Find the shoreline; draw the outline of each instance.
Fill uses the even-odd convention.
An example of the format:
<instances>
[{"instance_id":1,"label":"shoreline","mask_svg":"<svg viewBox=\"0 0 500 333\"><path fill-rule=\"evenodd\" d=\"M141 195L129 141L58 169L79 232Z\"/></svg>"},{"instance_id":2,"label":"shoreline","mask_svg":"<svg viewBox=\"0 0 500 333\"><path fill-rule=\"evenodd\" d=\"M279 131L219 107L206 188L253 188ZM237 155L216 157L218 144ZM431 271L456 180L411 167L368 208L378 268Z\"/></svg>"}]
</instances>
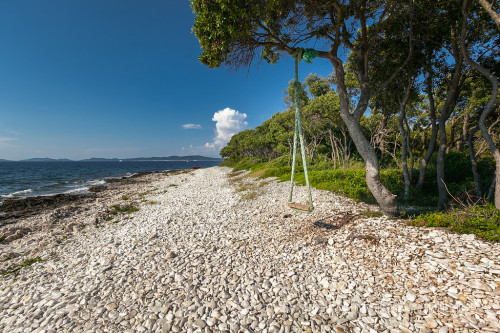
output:
<instances>
[{"instance_id":1,"label":"shoreline","mask_svg":"<svg viewBox=\"0 0 500 333\"><path fill-rule=\"evenodd\" d=\"M12 162L10 167L6 168L0 176L1 190L0 203L5 200L29 197L47 196L61 194L70 194L87 193L90 187L103 184L113 179L133 176L138 173L149 172L166 172L181 169L190 169L194 167L208 167L215 166L221 162L213 161L191 160L187 161L177 160L142 160L140 161L126 161L122 163L115 161L90 161L84 162L80 161L26 162Z\"/></svg>"},{"instance_id":2,"label":"shoreline","mask_svg":"<svg viewBox=\"0 0 500 333\"><path fill-rule=\"evenodd\" d=\"M459 235L435 228L408 227L404 222L383 217L369 217L362 212L377 208L313 188L315 210L309 215L286 209L289 184L252 178L224 167L214 167L166 175L145 175L128 184L110 184L106 190L75 205L67 204L0 228L15 227L20 237L0 245L2 259L13 256L0 263L2 270L31 260L29 266L20 268L15 275L0 278L0 306L4 309L0 324L1 331L59 331L182 332L186 331L315 332L352 332L389 330L400 332L497 332L500 328L500 245L483 241L472 235ZM306 198L306 191L300 186L295 189L299 201Z\"/></svg>"},{"instance_id":3,"label":"shoreline","mask_svg":"<svg viewBox=\"0 0 500 333\"><path fill-rule=\"evenodd\" d=\"M47 210L54 209L69 204L78 205L76 204L84 203L89 199L95 199L104 198L106 195L105 191L109 189L115 190L118 185L130 185L138 182L142 182L141 178L153 174L167 175L185 170L191 170L196 168L190 168L192 169L137 172L132 174L115 177L111 177L93 181L96 185L87 186L77 189L78 191L73 190L59 193L37 195L22 197L8 197L4 196L0 201L0 227L7 224L14 223L19 219L39 214Z\"/></svg>"}]
</instances>

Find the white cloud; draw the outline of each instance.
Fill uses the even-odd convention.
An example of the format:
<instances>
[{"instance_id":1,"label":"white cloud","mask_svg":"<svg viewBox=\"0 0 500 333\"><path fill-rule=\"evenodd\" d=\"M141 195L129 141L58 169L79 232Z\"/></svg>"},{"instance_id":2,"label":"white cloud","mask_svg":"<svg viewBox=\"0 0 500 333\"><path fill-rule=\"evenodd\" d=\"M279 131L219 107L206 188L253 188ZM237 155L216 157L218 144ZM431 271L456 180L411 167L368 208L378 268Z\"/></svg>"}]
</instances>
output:
<instances>
[{"instance_id":1,"label":"white cloud","mask_svg":"<svg viewBox=\"0 0 500 333\"><path fill-rule=\"evenodd\" d=\"M0 137L0 148L7 148L16 147L10 143L13 141L19 140L17 138L7 137Z\"/></svg>"},{"instance_id":2,"label":"white cloud","mask_svg":"<svg viewBox=\"0 0 500 333\"><path fill-rule=\"evenodd\" d=\"M181 126L185 129L202 129L202 126L198 124L184 124Z\"/></svg>"},{"instance_id":3,"label":"white cloud","mask_svg":"<svg viewBox=\"0 0 500 333\"><path fill-rule=\"evenodd\" d=\"M18 140L17 138L5 137L0 137L0 143L4 143L6 142Z\"/></svg>"},{"instance_id":4,"label":"white cloud","mask_svg":"<svg viewBox=\"0 0 500 333\"><path fill-rule=\"evenodd\" d=\"M207 142L204 147L211 150L220 149L227 144L233 135L237 133L246 128L248 124L245 120L248 116L244 113L241 113L235 110L228 108L219 111L214 114L212 121L216 122L216 135L213 142Z\"/></svg>"}]
</instances>

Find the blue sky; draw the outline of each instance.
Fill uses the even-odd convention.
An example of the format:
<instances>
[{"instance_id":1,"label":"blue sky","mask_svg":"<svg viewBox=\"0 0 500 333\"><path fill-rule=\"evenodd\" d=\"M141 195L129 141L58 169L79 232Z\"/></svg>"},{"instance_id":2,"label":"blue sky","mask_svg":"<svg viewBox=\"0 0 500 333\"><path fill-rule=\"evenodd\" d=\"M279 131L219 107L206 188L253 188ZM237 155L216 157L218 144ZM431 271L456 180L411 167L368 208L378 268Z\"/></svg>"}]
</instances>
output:
<instances>
[{"instance_id":1,"label":"blue sky","mask_svg":"<svg viewBox=\"0 0 500 333\"><path fill-rule=\"evenodd\" d=\"M41 157L80 159L94 157L115 157L119 158L199 154L217 157L219 149L233 132L246 128L253 128L276 112L285 109L282 91L293 77L293 59L284 57L279 64L256 63L247 71L231 72L224 68L210 69L198 62L198 56L201 52L197 39L191 32L194 17L188 0L72 0L18 0L14 1L0 0L0 158L17 160L26 158ZM313 65L301 64L301 80L311 72L327 76L333 67L324 60L316 58Z\"/></svg>"}]
</instances>

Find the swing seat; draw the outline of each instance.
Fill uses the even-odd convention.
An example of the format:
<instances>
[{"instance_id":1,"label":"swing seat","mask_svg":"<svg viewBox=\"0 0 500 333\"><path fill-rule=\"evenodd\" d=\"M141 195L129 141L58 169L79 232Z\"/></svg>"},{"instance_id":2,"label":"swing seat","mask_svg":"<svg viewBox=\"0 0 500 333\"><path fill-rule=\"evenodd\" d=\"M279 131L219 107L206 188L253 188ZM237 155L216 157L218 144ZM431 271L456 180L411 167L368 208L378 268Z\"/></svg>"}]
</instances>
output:
<instances>
[{"instance_id":1,"label":"swing seat","mask_svg":"<svg viewBox=\"0 0 500 333\"><path fill-rule=\"evenodd\" d=\"M311 212L312 210L310 206L304 205L303 204L295 203L290 202L289 204L288 202L288 207L293 209L305 212Z\"/></svg>"}]
</instances>

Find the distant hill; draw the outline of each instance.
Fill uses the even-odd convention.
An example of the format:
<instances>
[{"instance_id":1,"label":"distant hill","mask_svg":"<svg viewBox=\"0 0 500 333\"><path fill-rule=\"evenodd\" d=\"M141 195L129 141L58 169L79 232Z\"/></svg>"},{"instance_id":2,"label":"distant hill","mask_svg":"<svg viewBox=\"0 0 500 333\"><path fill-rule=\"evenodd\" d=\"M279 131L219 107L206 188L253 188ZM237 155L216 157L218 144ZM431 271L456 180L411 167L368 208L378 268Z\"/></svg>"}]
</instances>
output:
<instances>
[{"instance_id":1,"label":"distant hill","mask_svg":"<svg viewBox=\"0 0 500 333\"><path fill-rule=\"evenodd\" d=\"M61 162L70 161L72 160L66 159L61 159L43 158L32 158L30 159L20 160L20 162Z\"/></svg>"},{"instance_id":2,"label":"distant hill","mask_svg":"<svg viewBox=\"0 0 500 333\"><path fill-rule=\"evenodd\" d=\"M80 161L85 162L108 161L216 161L223 160L220 158L214 158L197 155L191 155L189 156L179 156L157 157L147 157L133 158L119 159L115 158L111 159L101 158L93 158L82 160Z\"/></svg>"},{"instance_id":3,"label":"distant hill","mask_svg":"<svg viewBox=\"0 0 500 333\"><path fill-rule=\"evenodd\" d=\"M10 160L2 159L0 159L0 162L12 162Z\"/></svg>"},{"instance_id":4,"label":"distant hill","mask_svg":"<svg viewBox=\"0 0 500 333\"><path fill-rule=\"evenodd\" d=\"M91 162L108 161L119 161L119 159L115 158L110 159L104 158L91 158L89 159L84 159L79 161L82 162Z\"/></svg>"},{"instance_id":5,"label":"distant hill","mask_svg":"<svg viewBox=\"0 0 500 333\"><path fill-rule=\"evenodd\" d=\"M80 160L79 162L88 162L111 161L219 161L223 159L217 158L208 157L197 155L191 155L189 156L179 156L157 157L151 157L129 158L124 159L112 158L93 158ZM41 158L32 158L28 159L18 161L20 162L61 162L74 161L69 159L63 159ZM0 159L0 162L8 162L9 160Z\"/></svg>"}]
</instances>

